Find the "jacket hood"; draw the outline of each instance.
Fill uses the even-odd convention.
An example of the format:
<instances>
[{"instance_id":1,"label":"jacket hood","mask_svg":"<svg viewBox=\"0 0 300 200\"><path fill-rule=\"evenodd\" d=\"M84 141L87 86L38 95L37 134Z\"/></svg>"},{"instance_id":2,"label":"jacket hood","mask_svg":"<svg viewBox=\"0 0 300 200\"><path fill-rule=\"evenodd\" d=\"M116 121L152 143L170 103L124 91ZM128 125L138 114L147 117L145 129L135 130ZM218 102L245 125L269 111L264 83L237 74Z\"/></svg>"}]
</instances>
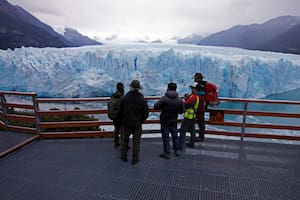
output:
<instances>
[{"instance_id":1,"label":"jacket hood","mask_svg":"<svg viewBox=\"0 0 300 200\"><path fill-rule=\"evenodd\" d=\"M172 90L168 90L165 94L165 96L167 96L169 98L173 99L178 98L178 93L176 91Z\"/></svg>"},{"instance_id":2,"label":"jacket hood","mask_svg":"<svg viewBox=\"0 0 300 200\"><path fill-rule=\"evenodd\" d=\"M201 96L205 96L205 91L199 91L195 92L196 95Z\"/></svg>"},{"instance_id":3,"label":"jacket hood","mask_svg":"<svg viewBox=\"0 0 300 200\"><path fill-rule=\"evenodd\" d=\"M115 92L112 96L115 98L121 98L124 94L124 92L116 91L118 92Z\"/></svg>"}]
</instances>

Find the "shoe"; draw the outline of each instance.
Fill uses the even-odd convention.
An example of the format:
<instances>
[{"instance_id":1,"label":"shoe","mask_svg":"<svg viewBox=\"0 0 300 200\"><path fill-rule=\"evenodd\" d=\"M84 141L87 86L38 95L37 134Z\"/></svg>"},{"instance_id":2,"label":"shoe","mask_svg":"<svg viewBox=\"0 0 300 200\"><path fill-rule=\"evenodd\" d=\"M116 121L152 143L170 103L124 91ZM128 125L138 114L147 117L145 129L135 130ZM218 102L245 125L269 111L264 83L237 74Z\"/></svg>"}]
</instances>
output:
<instances>
[{"instance_id":1,"label":"shoe","mask_svg":"<svg viewBox=\"0 0 300 200\"><path fill-rule=\"evenodd\" d=\"M180 151L179 150L175 150L175 156L178 156L176 157L180 156Z\"/></svg>"},{"instance_id":2,"label":"shoe","mask_svg":"<svg viewBox=\"0 0 300 200\"><path fill-rule=\"evenodd\" d=\"M161 159L162 158L169 159L172 157L170 157L170 153L164 153L160 154Z\"/></svg>"},{"instance_id":3,"label":"shoe","mask_svg":"<svg viewBox=\"0 0 300 200\"><path fill-rule=\"evenodd\" d=\"M115 143L114 147L116 148L120 146L120 143Z\"/></svg>"},{"instance_id":4,"label":"shoe","mask_svg":"<svg viewBox=\"0 0 300 200\"><path fill-rule=\"evenodd\" d=\"M128 161L127 157L121 157L121 160L125 162L127 162Z\"/></svg>"},{"instance_id":5,"label":"shoe","mask_svg":"<svg viewBox=\"0 0 300 200\"><path fill-rule=\"evenodd\" d=\"M204 138L200 137L196 137L195 140L197 142L204 142Z\"/></svg>"},{"instance_id":6,"label":"shoe","mask_svg":"<svg viewBox=\"0 0 300 200\"><path fill-rule=\"evenodd\" d=\"M194 148L194 145L189 143L186 143L186 146L190 148Z\"/></svg>"},{"instance_id":7,"label":"shoe","mask_svg":"<svg viewBox=\"0 0 300 200\"><path fill-rule=\"evenodd\" d=\"M121 142L120 144L116 145L118 144L115 144L115 148L119 147L120 145L121 147L121 151L122 149L122 147ZM129 145L127 148L127 153L131 148Z\"/></svg>"},{"instance_id":8,"label":"shoe","mask_svg":"<svg viewBox=\"0 0 300 200\"><path fill-rule=\"evenodd\" d=\"M138 160L132 160L131 164L134 165L138 163L140 161Z\"/></svg>"},{"instance_id":9,"label":"shoe","mask_svg":"<svg viewBox=\"0 0 300 200\"><path fill-rule=\"evenodd\" d=\"M199 134L199 137L194 138L198 140L196 141L203 142L204 142L205 135L203 134Z\"/></svg>"}]
</instances>

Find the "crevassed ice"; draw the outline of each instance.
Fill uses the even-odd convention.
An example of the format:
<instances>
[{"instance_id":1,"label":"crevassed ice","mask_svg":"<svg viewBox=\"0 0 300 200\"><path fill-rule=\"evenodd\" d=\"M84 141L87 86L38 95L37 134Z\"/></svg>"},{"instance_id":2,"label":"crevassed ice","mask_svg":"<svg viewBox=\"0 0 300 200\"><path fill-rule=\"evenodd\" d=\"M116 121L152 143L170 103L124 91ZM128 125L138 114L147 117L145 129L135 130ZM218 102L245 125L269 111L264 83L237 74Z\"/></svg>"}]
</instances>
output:
<instances>
[{"instance_id":1,"label":"crevassed ice","mask_svg":"<svg viewBox=\"0 0 300 200\"><path fill-rule=\"evenodd\" d=\"M128 91L130 80L139 79L144 88L142 92L146 95L164 95L167 83L172 81L178 84L178 90L181 95L190 91L189 86L193 81L192 77L195 72L202 72L206 80L215 83L219 89L219 96L226 97L251 98L260 98L268 95L300 88L300 55L245 50L234 48L163 44L109 44L111 45L93 46L74 48L21 48L13 50L0 50L0 90L31 91L37 92L39 96L58 97L82 97L109 96L115 89L115 84L119 81L124 82Z\"/></svg>"}]
</instances>

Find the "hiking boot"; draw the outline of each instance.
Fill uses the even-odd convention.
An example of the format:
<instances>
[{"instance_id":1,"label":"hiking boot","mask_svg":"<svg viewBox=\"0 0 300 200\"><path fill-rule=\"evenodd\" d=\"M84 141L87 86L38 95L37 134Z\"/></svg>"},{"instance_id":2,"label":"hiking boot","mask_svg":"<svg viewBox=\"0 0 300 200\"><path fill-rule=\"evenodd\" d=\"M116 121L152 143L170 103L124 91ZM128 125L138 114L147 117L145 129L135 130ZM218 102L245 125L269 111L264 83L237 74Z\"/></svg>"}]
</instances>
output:
<instances>
[{"instance_id":1,"label":"hiking boot","mask_svg":"<svg viewBox=\"0 0 300 200\"><path fill-rule=\"evenodd\" d=\"M132 160L131 164L134 165L138 163L140 161L138 160Z\"/></svg>"},{"instance_id":2,"label":"hiking boot","mask_svg":"<svg viewBox=\"0 0 300 200\"><path fill-rule=\"evenodd\" d=\"M178 156L176 157L180 156L180 151L179 150L175 150L175 156Z\"/></svg>"},{"instance_id":3,"label":"hiking boot","mask_svg":"<svg viewBox=\"0 0 300 200\"><path fill-rule=\"evenodd\" d=\"M202 137L198 137L194 139L196 140L194 141L200 142L204 142L204 138Z\"/></svg>"},{"instance_id":4,"label":"hiking boot","mask_svg":"<svg viewBox=\"0 0 300 200\"><path fill-rule=\"evenodd\" d=\"M190 148L194 148L194 144L186 143L186 146Z\"/></svg>"},{"instance_id":5,"label":"hiking boot","mask_svg":"<svg viewBox=\"0 0 300 200\"><path fill-rule=\"evenodd\" d=\"M128 161L127 156L121 156L121 160L125 162L127 162Z\"/></svg>"},{"instance_id":6,"label":"hiking boot","mask_svg":"<svg viewBox=\"0 0 300 200\"><path fill-rule=\"evenodd\" d=\"M164 153L166 152L160 154L161 159L162 158L169 159L172 157L170 157L170 153Z\"/></svg>"}]
</instances>

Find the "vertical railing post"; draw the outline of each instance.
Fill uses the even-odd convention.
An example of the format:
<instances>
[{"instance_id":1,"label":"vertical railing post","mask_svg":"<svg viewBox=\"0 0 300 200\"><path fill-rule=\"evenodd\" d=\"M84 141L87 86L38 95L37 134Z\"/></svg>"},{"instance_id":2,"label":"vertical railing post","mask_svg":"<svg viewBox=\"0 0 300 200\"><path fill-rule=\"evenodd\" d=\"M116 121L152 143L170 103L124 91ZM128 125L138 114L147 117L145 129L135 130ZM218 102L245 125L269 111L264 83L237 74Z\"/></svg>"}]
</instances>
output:
<instances>
[{"instance_id":1,"label":"vertical railing post","mask_svg":"<svg viewBox=\"0 0 300 200\"><path fill-rule=\"evenodd\" d=\"M246 124L247 111L248 107L248 101L245 101L244 105L243 116L242 122L241 133L241 141L242 141L244 140L244 136Z\"/></svg>"},{"instance_id":2,"label":"vertical railing post","mask_svg":"<svg viewBox=\"0 0 300 200\"><path fill-rule=\"evenodd\" d=\"M40 134L41 131L40 126L40 118L38 113L39 111L39 106L36 98L37 96L38 95L34 95L33 97L32 95L32 99L34 107L35 120L36 126L37 134Z\"/></svg>"},{"instance_id":3,"label":"vertical railing post","mask_svg":"<svg viewBox=\"0 0 300 200\"><path fill-rule=\"evenodd\" d=\"M7 116L8 110L6 104L5 106L6 102L7 102L5 97L4 94L1 94L1 100L2 110L3 116L3 120L5 124L5 129L8 130L8 123Z\"/></svg>"}]
</instances>

